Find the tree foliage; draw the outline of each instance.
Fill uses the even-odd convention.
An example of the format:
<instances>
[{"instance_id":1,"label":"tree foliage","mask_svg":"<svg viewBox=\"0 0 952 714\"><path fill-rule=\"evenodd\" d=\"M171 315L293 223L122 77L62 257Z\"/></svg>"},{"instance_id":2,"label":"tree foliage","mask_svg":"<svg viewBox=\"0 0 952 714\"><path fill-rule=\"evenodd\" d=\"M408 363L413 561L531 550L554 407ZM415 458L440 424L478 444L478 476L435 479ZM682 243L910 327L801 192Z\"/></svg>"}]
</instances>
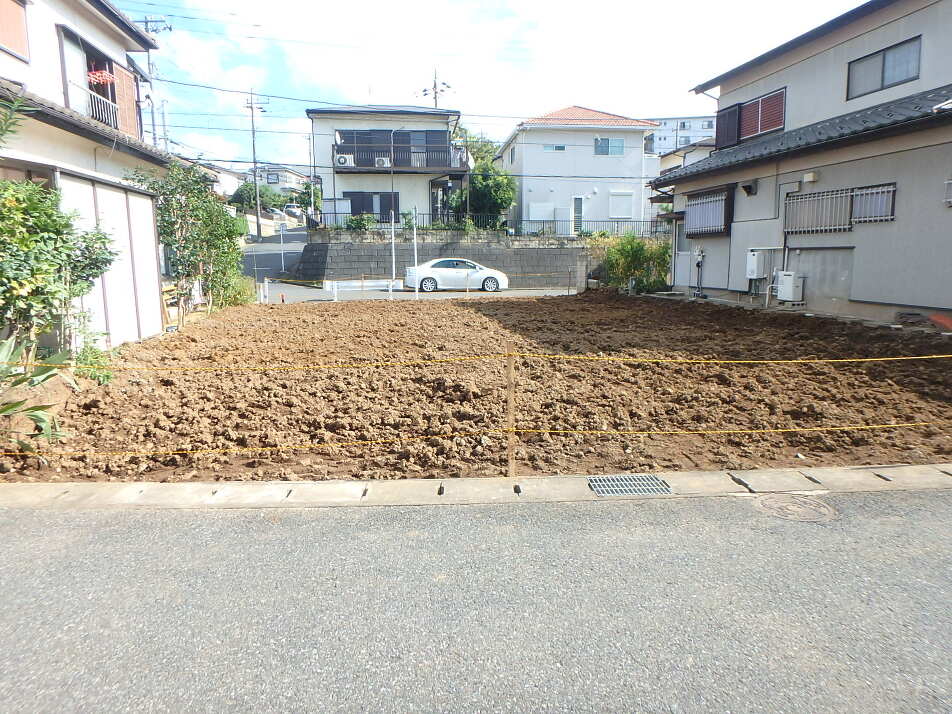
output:
<instances>
[{"instance_id":1,"label":"tree foliage","mask_svg":"<svg viewBox=\"0 0 952 714\"><path fill-rule=\"evenodd\" d=\"M456 192L451 197L451 207L458 212L466 211L468 204L468 213L475 214L500 215L513 205L516 193L516 184L514 178L507 172L499 168L489 161L481 161L476 163L469 179L469 187Z\"/></svg>"},{"instance_id":2,"label":"tree foliage","mask_svg":"<svg viewBox=\"0 0 952 714\"><path fill-rule=\"evenodd\" d=\"M239 221L232 217L209 188L203 174L195 166L172 163L165 176L149 171L136 171L131 178L141 186L157 194L157 223L160 242L169 248L169 272L176 281L180 324L192 307L193 286L200 281L209 298L209 308L230 304L229 296L241 294L234 284L242 280L242 257L239 239L243 232Z\"/></svg>"},{"instance_id":3,"label":"tree foliage","mask_svg":"<svg viewBox=\"0 0 952 714\"><path fill-rule=\"evenodd\" d=\"M247 211L254 212L256 207L255 183L247 182L240 186L229 199L229 203ZM286 196L265 184L259 184L259 193L261 209L281 208L286 202Z\"/></svg>"},{"instance_id":4,"label":"tree foliage","mask_svg":"<svg viewBox=\"0 0 952 714\"><path fill-rule=\"evenodd\" d=\"M20 97L15 97L12 101L0 100L0 148L4 145L7 137L13 134L23 121L25 114L34 110L27 106L26 102Z\"/></svg>"},{"instance_id":5,"label":"tree foliage","mask_svg":"<svg viewBox=\"0 0 952 714\"><path fill-rule=\"evenodd\" d=\"M0 325L7 325L14 335L22 335L32 342L38 334L48 332L59 324L65 323L73 300L89 292L95 279L108 269L116 254L110 250L110 239L100 231L81 232L75 229L72 217L60 211L58 193L31 182L0 181L0 306Z\"/></svg>"},{"instance_id":6,"label":"tree foliage","mask_svg":"<svg viewBox=\"0 0 952 714\"><path fill-rule=\"evenodd\" d=\"M286 199L285 203L296 203L305 209L311 209L311 187L310 182L306 182L300 190L293 191ZM314 200L316 209L320 211L322 204L322 190L320 185L315 183L314 188Z\"/></svg>"},{"instance_id":7,"label":"tree foliage","mask_svg":"<svg viewBox=\"0 0 952 714\"><path fill-rule=\"evenodd\" d=\"M463 126L458 126L454 134L454 140L465 145L473 157L475 163L492 162L498 147L496 143L488 139L483 134L477 135Z\"/></svg>"}]
</instances>

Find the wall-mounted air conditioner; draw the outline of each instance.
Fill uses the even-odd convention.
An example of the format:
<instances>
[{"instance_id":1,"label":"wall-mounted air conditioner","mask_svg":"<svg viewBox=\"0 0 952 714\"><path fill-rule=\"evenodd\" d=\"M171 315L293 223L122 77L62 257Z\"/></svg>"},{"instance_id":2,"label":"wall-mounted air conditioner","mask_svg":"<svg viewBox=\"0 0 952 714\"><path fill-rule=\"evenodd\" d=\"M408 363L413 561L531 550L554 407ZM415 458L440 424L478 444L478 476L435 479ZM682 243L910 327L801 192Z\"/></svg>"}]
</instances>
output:
<instances>
[{"instance_id":1,"label":"wall-mounted air conditioner","mask_svg":"<svg viewBox=\"0 0 952 714\"><path fill-rule=\"evenodd\" d=\"M336 165L340 167L355 167L355 160L354 155L346 154L341 154L336 156Z\"/></svg>"},{"instance_id":2,"label":"wall-mounted air conditioner","mask_svg":"<svg viewBox=\"0 0 952 714\"><path fill-rule=\"evenodd\" d=\"M389 157L376 157L375 160L375 168L391 168L391 162Z\"/></svg>"}]
</instances>

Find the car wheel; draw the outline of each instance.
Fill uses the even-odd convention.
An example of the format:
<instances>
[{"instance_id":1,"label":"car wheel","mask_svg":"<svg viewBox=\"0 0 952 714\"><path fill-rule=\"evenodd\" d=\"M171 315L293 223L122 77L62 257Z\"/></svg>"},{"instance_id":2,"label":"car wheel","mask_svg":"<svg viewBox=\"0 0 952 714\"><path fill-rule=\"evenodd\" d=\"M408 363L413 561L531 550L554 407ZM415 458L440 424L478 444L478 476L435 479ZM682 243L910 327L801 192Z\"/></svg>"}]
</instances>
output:
<instances>
[{"instance_id":1,"label":"car wheel","mask_svg":"<svg viewBox=\"0 0 952 714\"><path fill-rule=\"evenodd\" d=\"M492 277L488 277L483 281L482 288L485 291L490 292L494 292L500 290L499 282L496 278Z\"/></svg>"},{"instance_id":2,"label":"car wheel","mask_svg":"<svg viewBox=\"0 0 952 714\"><path fill-rule=\"evenodd\" d=\"M431 277L427 277L420 281L420 290L423 292L434 292L437 288L437 283L435 279Z\"/></svg>"}]
</instances>

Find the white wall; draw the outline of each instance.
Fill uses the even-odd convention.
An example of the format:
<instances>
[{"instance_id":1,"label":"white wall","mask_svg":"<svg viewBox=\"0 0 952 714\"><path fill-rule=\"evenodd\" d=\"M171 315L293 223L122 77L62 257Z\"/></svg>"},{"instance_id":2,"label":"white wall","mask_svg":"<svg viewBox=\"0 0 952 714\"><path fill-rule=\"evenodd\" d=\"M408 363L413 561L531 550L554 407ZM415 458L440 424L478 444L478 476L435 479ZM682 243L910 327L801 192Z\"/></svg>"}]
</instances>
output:
<instances>
[{"instance_id":1,"label":"white wall","mask_svg":"<svg viewBox=\"0 0 952 714\"><path fill-rule=\"evenodd\" d=\"M715 133L713 125L709 128L704 128L704 122L714 122L715 115L708 116L651 118L650 121L658 122L660 126L652 130L654 141L654 149L656 153L663 154L675 149L682 145L678 141L683 138L691 139L688 143L693 143L707 137L713 137ZM688 123L686 128L679 127L682 122Z\"/></svg>"},{"instance_id":2,"label":"white wall","mask_svg":"<svg viewBox=\"0 0 952 714\"><path fill-rule=\"evenodd\" d=\"M0 52L0 76L26 85L28 91L61 105L65 105L60 57L59 37L55 25L65 25L123 67L127 66L126 51L140 51L132 41L88 6L76 0L34 0L26 5L27 29L30 54L30 62L24 62L4 52Z\"/></svg>"},{"instance_id":3,"label":"white wall","mask_svg":"<svg viewBox=\"0 0 952 714\"><path fill-rule=\"evenodd\" d=\"M647 170L644 158L644 130L619 127L563 129L522 127L511 145L505 148L499 163L502 168L514 174L518 183L517 206L513 217L525 220L541 220L539 211L532 212L533 204L538 208L552 204L552 213L546 219L567 220L571 218L574 197L583 197L583 220L603 220L627 217L621 215L611 216L610 199L611 194L631 194L630 220L642 220L645 213L644 199ZM622 138L625 142L623 156L595 155L594 144L596 135L602 138ZM545 144L564 145L565 151L545 151ZM510 161L510 147L515 146L515 162Z\"/></svg>"},{"instance_id":4,"label":"white wall","mask_svg":"<svg viewBox=\"0 0 952 714\"><path fill-rule=\"evenodd\" d=\"M434 176L430 174L394 174L393 179L392 190L399 194L399 212L412 211L415 207L419 213L429 214L431 210L430 199L430 181ZM391 174L337 174L336 179L336 188L337 196L342 198L345 191L357 191L386 193L391 191ZM333 177L325 186L329 194L335 182ZM325 198L324 210L333 211ZM397 222L401 222L398 215Z\"/></svg>"},{"instance_id":5,"label":"white wall","mask_svg":"<svg viewBox=\"0 0 952 714\"><path fill-rule=\"evenodd\" d=\"M785 130L788 130L948 84L952 81L952 0L904 0L768 63L731 78L721 87L720 108L750 100L777 89L787 87ZM922 34L920 73L919 79L850 100L846 99L849 62L911 38Z\"/></svg>"}]
</instances>

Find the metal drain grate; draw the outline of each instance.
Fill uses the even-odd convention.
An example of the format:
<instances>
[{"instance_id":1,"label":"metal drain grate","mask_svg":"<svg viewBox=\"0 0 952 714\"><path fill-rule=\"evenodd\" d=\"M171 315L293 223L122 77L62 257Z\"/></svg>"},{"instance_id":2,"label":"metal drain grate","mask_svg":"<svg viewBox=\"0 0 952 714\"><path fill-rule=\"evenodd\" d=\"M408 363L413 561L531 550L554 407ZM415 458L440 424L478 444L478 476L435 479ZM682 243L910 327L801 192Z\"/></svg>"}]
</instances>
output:
<instances>
[{"instance_id":1,"label":"metal drain grate","mask_svg":"<svg viewBox=\"0 0 952 714\"><path fill-rule=\"evenodd\" d=\"M671 494L671 489L668 483L657 476L650 474L624 474L626 475L598 476L589 478L589 487L600 497L609 496Z\"/></svg>"}]
</instances>

